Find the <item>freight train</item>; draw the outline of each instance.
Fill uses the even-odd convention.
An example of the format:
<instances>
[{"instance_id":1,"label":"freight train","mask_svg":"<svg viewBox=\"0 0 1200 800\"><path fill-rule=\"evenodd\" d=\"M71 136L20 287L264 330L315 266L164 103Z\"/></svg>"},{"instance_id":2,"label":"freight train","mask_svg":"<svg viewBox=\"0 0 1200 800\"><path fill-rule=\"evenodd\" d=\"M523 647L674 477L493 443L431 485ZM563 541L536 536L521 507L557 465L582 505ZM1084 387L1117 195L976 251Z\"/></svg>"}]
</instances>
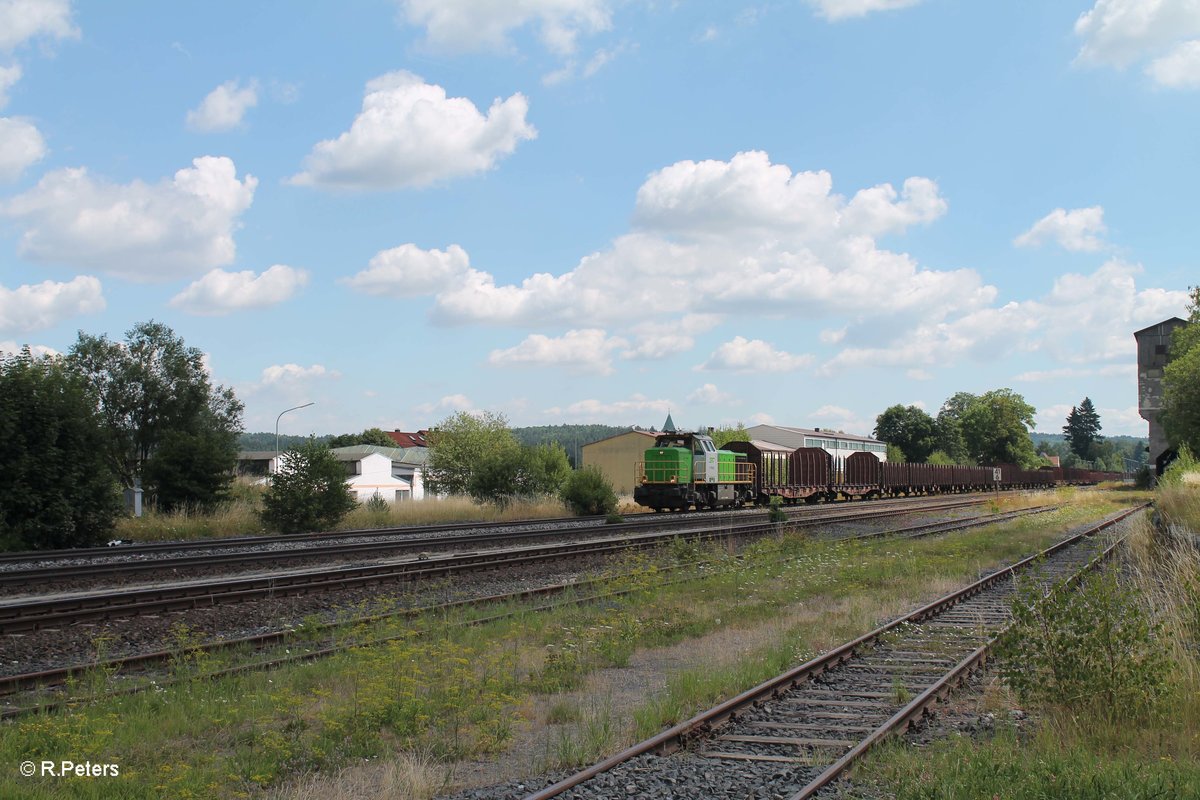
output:
<instances>
[{"instance_id":1,"label":"freight train","mask_svg":"<svg viewBox=\"0 0 1200 800\"><path fill-rule=\"evenodd\" d=\"M638 464L634 492L634 502L658 511L719 508L771 503L775 497L785 504L1007 489L1042 489L1062 485L1082 485L1123 478L1119 473L1052 467L1025 469L1009 464L979 467L881 462L872 452L854 452L840 469L824 448L790 448L762 441L731 442L719 450L707 434L670 431L659 435Z\"/></svg>"}]
</instances>

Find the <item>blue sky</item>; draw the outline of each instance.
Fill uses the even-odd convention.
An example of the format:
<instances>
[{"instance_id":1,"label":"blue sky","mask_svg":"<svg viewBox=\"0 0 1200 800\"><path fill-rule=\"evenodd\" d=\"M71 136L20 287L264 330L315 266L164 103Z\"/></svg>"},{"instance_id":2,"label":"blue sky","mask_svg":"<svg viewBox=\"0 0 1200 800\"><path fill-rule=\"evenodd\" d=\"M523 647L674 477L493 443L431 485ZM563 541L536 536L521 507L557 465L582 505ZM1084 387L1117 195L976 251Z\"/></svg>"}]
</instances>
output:
<instances>
[{"instance_id":1,"label":"blue sky","mask_svg":"<svg viewBox=\"0 0 1200 800\"><path fill-rule=\"evenodd\" d=\"M233 386L246 404L246 429L271 431L280 410L312 400L317 405L283 417L283 433L427 427L456 410L498 410L517 425L587 422L658 425L669 408L681 426L767 421L867 433L886 405L916 403L933 413L950 393L1012 387L1038 408L1039 431L1060 432L1068 408L1090 395L1108 433L1145 434L1137 409L1132 331L1185 311L1187 286L1197 281L1200 4L1194 0L1062 0L1000 3L959 0L797 0L751 4L617 0L360 0L354 3L72 3L67 0L0 0L0 348L69 349L79 329L118 338L137 321L160 319L206 353L214 381Z\"/></svg>"}]
</instances>

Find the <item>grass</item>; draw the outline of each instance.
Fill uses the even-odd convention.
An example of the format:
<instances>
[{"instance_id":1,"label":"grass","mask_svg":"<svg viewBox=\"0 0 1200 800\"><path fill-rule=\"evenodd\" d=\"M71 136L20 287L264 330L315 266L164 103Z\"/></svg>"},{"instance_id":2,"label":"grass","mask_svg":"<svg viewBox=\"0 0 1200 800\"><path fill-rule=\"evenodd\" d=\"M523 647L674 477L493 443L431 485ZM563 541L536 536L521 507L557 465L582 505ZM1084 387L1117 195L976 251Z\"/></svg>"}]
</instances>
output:
<instances>
[{"instance_id":1,"label":"grass","mask_svg":"<svg viewBox=\"0 0 1200 800\"><path fill-rule=\"evenodd\" d=\"M481 504L465 497L432 498L394 503L383 511L373 511L362 503L347 515L335 529L349 530L452 523L500 521L571 516L569 510L556 498L515 501L502 509L490 504ZM141 518L125 517L118 520L113 537L123 540L141 542L213 538L268 534L258 515L261 505L261 487L243 487L236 498L207 513L184 510L168 513L147 510Z\"/></svg>"},{"instance_id":2,"label":"grass","mask_svg":"<svg viewBox=\"0 0 1200 800\"><path fill-rule=\"evenodd\" d=\"M901 800L943 800L988 797L998 800L1040 800L1047 797L1080 800L1200 797L1200 558L1195 539L1200 529L1200 487L1183 484L1159 488L1157 502L1163 523L1159 530L1144 522L1131 534L1120 572L1132 598L1159 626L1155 643L1167 652L1169 668L1165 701L1136 715L1127 708L1097 708L1094 703L1058 701L1034 709L1033 724L1022 728L1003 722L993 736L950 738L916 750L896 741L874 753L854 774L867 798L885 794ZM1001 685L984 702L999 709L998 719L1006 719L1017 700Z\"/></svg>"},{"instance_id":3,"label":"grass","mask_svg":"<svg viewBox=\"0 0 1200 800\"><path fill-rule=\"evenodd\" d=\"M327 787L351 765L372 760L393 762L401 753L419 753L440 764L501 751L513 734L524 698L578 688L594 670L627 664L640 649L676 644L732 628L791 623L756 650L721 667L706 663L672 676L668 689L639 712L637 731L618 722L623 717L607 705L582 702L554 713L565 727L549 756L559 764L577 763L687 716L875 625L880 619L1047 543L1058 529L1111 511L1116 505L1104 495L1079 493L1069 508L1014 524L923 540L828 542L795 535L760 540L735 555L720 544L704 550L682 545L654 554L632 553L613 565L606 585L634 593L583 605L523 613L521 603L320 634L323 638L393 636L387 643L356 647L319 662L214 680L195 681L131 697L107 700L0 726L0 763L69 758L120 763L120 781L20 779L13 771L0 773L0 797L32 798L305 796L304 786ZM464 628L450 624L506 609L520 612L513 617ZM192 655L177 667L182 675L207 662L183 630L179 633ZM691 579L659 587L663 563L681 566L672 576ZM420 771L405 768L389 779L373 773L364 779L390 785Z\"/></svg>"}]
</instances>

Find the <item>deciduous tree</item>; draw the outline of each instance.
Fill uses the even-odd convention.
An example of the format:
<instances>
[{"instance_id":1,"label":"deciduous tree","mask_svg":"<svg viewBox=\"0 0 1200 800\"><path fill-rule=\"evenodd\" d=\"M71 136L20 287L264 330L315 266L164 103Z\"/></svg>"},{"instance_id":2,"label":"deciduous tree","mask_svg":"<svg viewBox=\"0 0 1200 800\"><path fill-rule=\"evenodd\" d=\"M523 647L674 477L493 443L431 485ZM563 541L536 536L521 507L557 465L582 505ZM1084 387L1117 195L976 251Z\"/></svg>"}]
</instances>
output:
<instances>
[{"instance_id":1,"label":"deciduous tree","mask_svg":"<svg viewBox=\"0 0 1200 800\"><path fill-rule=\"evenodd\" d=\"M167 510L181 506L210 506L221 499L232 478L243 406L231 389L211 384L200 349L189 347L168 326L150 320L129 330L123 343L81 332L68 357L68 363L86 380L96 401L108 440L104 450L113 471L124 486L132 487L141 479L151 498ZM205 457L188 460L184 452L190 444ZM166 462L154 465L155 458Z\"/></svg>"},{"instance_id":2,"label":"deciduous tree","mask_svg":"<svg viewBox=\"0 0 1200 800\"><path fill-rule=\"evenodd\" d=\"M520 448L508 426L507 419L501 414L484 411L479 413L457 412L430 429L428 438L430 450L425 473L425 486L428 491L435 494L468 494L472 471L486 459L502 462L506 459L515 459Z\"/></svg>"},{"instance_id":3,"label":"deciduous tree","mask_svg":"<svg viewBox=\"0 0 1200 800\"><path fill-rule=\"evenodd\" d=\"M1039 462L1028 432L1035 426L1034 416L1037 410L1025 401L1021 395L1006 388L988 392L978 397L968 406L961 419L962 433L968 456L981 464L1015 463L1028 468Z\"/></svg>"},{"instance_id":4,"label":"deciduous tree","mask_svg":"<svg viewBox=\"0 0 1200 800\"><path fill-rule=\"evenodd\" d=\"M1163 406L1162 421L1169 439L1177 447L1185 445L1194 452L1200 452L1200 287L1192 287L1189 308L1189 325L1175 331L1170 351L1171 359L1164 369L1163 384Z\"/></svg>"},{"instance_id":5,"label":"deciduous tree","mask_svg":"<svg viewBox=\"0 0 1200 800\"><path fill-rule=\"evenodd\" d=\"M946 400L941 407L936 419L936 431L937 449L942 451L955 463L962 464L968 460L966 444L962 432L961 420L970 404L976 400L976 396L967 392L958 392Z\"/></svg>"},{"instance_id":6,"label":"deciduous tree","mask_svg":"<svg viewBox=\"0 0 1200 800\"><path fill-rule=\"evenodd\" d=\"M751 441L749 435L743 423L739 422L734 426L721 426L713 429L711 435L715 446L719 449L723 448L727 444L734 441L745 442Z\"/></svg>"},{"instance_id":7,"label":"deciduous tree","mask_svg":"<svg viewBox=\"0 0 1200 800\"><path fill-rule=\"evenodd\" d=\"M874 432L875 437L900 448L909 462L916 463L924 463L936 446L934 419L919 407L895 405L888 408L878 416Z\"/></svg>"}]
</instances>

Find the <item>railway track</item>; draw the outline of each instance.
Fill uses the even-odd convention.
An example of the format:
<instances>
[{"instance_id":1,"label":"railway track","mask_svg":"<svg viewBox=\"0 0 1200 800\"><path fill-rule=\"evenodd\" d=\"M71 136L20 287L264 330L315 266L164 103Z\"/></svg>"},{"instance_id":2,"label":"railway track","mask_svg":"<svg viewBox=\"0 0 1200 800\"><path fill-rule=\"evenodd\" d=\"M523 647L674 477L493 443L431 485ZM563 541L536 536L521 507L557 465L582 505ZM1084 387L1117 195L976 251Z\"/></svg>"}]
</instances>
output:
<instances>
[{"instance_id":1,"label":"railway track","mask_svg":"<svg viewBox=\"0 0 1200 800\"><path fill-rule=\"evenodd\" d=\"M402 540L354 542L308 546L297 549L223 553L212 552L202 555L169 556L133 561L128 560L16 569L0 572L0 592L10 594L24 587L36 587L43 591L53 582L97 582L105 579L120 582L146 575L175 577L180 573L254 567L266 567L299 562L363 559L385 554L419 553L424 554L476 545L494 547L513 543L578 538L582 532L578 526L540 529L407 538ZM983 504L986 499L973 498L879 507L823 508L790 518L789 524L803 526L861 519L865 515L882 518L914 513L959 509ZM652 518L648 521L604 526L598 530L609 536L636 534L649 528L659 531L688 531L700 527L732 522L736 517L693 516L674 519Z\"/></svg>"},{"instance_id":2,"label":"railway track","mask_svg":"<svg viewBox=\"0 0 1200 800\"><path fill-rule=\"evenodd\" d=\"M527 796L526 800L561 798L743 798L776 797L805 800L831 783L876 743L917 721L983 662L992 643L1009 621L1008 601L1014 589L1013 575L1023 572L1046 587L1075 577L1110 554L1119 542L1100 552L1088 544L1092 536L1142 510L1142 506L1118 513L1050 548L923 607L557 783Z\"/></svg>"},{"instance_id":3,"label":"railway track","mask_svg":"<svg viewBox=\"0 0 1200 800\"><path fill-rule=\"evenodd\" d=\"M44 689L63 685L71 678L95 669L109 675L129 676L130 672L170 662L181 654L171 651L157 651L68 667L0 677L0 695L12 695L24 689L35 688ZM321 626L330 629L345 625L357 626L400 616L411 617L431 611L440 611L557 595L570 591L584 591L566 602L580 603L626 593L622 591L595 594L591 588L598 580L590 579L529 589L502 595L454 601L430 607L399 610L393 613L373 615ZM1018 517L1052 510L1055 506L1042 506L1002 514L958 520L921 524L849 537L858 539L886 536L909 538L934 535L1004 522ZM357 641L345 645L301 652L222 670L202 677L210 678L255 669L267 669L294 662L312 660L352 646L362 646L377 643ZM215 641L202 646L210 653L248 647L259 649L285 643L298 636L293 629L228 640ZM60 699L31 706L0 709L0 719L34 711L57 707L68 700ZM141 691L146 686L132 686L115 692L123 694ZM495 619L495 615L474 620L470 624Z\"/></svg>"},{"instance_id":4,"label":"railway track","mask_svg":"<svg viewBox=\"0 0 1200 800\"><path fill-rule=\"evenodd\" d=\"M381 584L417 581L475 570L508 569L550 560L615 554L622 551L655 547L678 536L697 541L768 534L778 531L777 523L765 522L697 526L694 520L690 527L536 545L495 548L481 551L432 554L405 560L307 570L299 570L211 580L176 582L134 588L124 587L95 592L80 592L0 601L0 636L57 627L83 622L170 612L202 607ZM848 510L786 523L792 527L886 517L911 511L880 511L873 509Z\"/></svg>"},{"instance_id":5,"label":"railway track","mask_svg":"<svg viewBox=\"0 0 1200 800\"><path fill-rule=\"evenodd\" d=\"M306 551L329 547L323 554L349 545L345 540L362 540L361 553L387 549L390 544L378 541L391 538L390 546L398 549L436 546L443 538L459 542L484 542L495 539L537 538L595 527L611 530L633 530L688 525L717 516L723 519L761 514L761 509L662 515L639 515L619 525L605 525L603 517L574 517L504 522L432 525L183 541L44 551L25 551L0 554L0 585L19 582L13 575L38 573L44 575L57 568L50 565L82 561L94 567L106 564L182 562L187 556L174 554L243 554L261 548L265 554L280 553L275 558L303 557ZM989 502L993 495L937 495L874 501L872 506L882 513L909 508L915 511ZM847 510L860 504L839 503L785 508L790 518L799 519Z\"/></svg>"}]
</instances>

